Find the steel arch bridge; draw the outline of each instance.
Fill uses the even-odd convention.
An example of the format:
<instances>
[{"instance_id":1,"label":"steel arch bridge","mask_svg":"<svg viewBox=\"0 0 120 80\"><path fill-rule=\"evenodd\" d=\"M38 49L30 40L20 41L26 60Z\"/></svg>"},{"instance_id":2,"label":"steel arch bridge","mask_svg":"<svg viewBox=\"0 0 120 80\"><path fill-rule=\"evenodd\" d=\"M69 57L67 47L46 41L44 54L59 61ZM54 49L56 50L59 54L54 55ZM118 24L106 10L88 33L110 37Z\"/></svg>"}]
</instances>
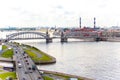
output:
<instances>
[{"instance_id":1,"label":"steel arch bridge","mask_svg":"<svg viewBox=\"0 0 120 80\"><path fill-rule=\"evenodd\" d=\"M6 41L15 40L22 40L37 39L46 39L46 41L47 43L52 42L52 39L57 39L57 38L61 39L61 42L67 42L68 38L70 38L81 39L86 41L89 40L87 41L92 40L96 40L98 37L99 36L95 33L90 33L86 32L88 33L84 32L86 33L78 32L64 33L63 32L58 36L55 35L54 37L54 33L52 37L50 37L49 33L48 35L48 30L46 33L38 32L32 32L28 31L26 32L22 32L12 33L8 35L6 35ZM99 38L102 39L102 37ZM90 35L85 35L88 34Z\"/></svg>"},{"instance_id":2,"label":"steel arch bridge","mask_svg":"<svg viewBox=\"0 0 120 80\"><path fill-rule=\"evenodd\" d=\"M13 34L6 35L6 39L9 40L21 40L34 39L47 39L49 37L48 33L34 32L19 32L15 33L11 33Z\"/></svg>"}]
</instances>

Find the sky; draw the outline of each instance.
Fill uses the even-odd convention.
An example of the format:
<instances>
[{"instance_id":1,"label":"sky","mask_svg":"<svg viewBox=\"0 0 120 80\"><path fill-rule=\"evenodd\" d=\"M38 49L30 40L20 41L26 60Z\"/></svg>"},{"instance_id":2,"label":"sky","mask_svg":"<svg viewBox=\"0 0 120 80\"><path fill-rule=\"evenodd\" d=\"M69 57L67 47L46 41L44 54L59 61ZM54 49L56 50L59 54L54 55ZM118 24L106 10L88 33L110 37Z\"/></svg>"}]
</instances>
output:
<instances>
[{"instance_id":1,"label":"sky","mask_svg":"<svg viewBox=\"0 0 120 80\"><path fill-rule=\"evenodd\" d=\"M96 17L96 26L104 27L119 26L120 26L120 1L118 0L0 0L0 28L5 27L11 26L16 27L29 27L46 26L50 26L55 27L53 26L60 27L79 27L79 19L81 16L82 27L87 26L93 27L93 18Z\"/></svg>"}]
</instances>

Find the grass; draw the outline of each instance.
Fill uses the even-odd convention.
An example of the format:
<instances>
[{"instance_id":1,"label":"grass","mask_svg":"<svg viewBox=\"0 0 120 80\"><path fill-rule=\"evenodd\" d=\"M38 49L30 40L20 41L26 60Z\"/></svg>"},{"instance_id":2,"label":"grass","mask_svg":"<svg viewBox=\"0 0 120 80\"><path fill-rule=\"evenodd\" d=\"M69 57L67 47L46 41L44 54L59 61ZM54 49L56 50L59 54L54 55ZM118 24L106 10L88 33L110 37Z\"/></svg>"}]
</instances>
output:
<instances>
[{"instance_id":1,"label":"grass","mask_svg":"<svg viewBox=\"0 0 120 80\"><path fill-rule=\"evenodd\" d=\"M39 63L40 62L51 61L52 59L52 58L43 52L38 49L34 47L32 47L28 45L24 45L24 46L28 47L24 49L27 54L28 52L28 55L33 59L31 60L35 60L33 61ZM40 54L41 56L42 57L38 57L37 54L36 54L31 51L34 51Z\"/></svg>"},{"instance_id":2,"label":"grass","mask_svg":"<svg viewBox=\"0 0 120 80\"><path fill-rule=\"evenodd\" d=\"M52 78L47 76L43 76L43 79L46 80L55 80L53 79Z\"/></svg>"},{"instance_id":3,"label":"grass","mask_svg":"<svg viewBox=\"0 0 120 80\"><path fill-rule=\"evenodd\" d=\"M2 50L4 50L8 48L6 45L2 45Z\"/></svg>"},{"instance_id":4,"label":"grass","mask_svg":"<svg viewBox=\"0 0 120 80\"><path fill-rule=\"evenodd\" d=\"M41 61L50 61L51 59L51 58L45 55L44 55L40 58L38 59Z\"/></svg>"},{"instance_id":5,"label":"grass","mask_svg":"<svg viewBox=\"0 0 120 80\"><path fill-rule=\"evenodd\" d=\"M4 72L6 73L1 73L0 75L0 79L2 80L6 80L6 78L10 77L14 79L16 78L16 73L14 72Z\"/></svg>"},{"instance_id":6,"label":"grass","mask_svg":"<svg viewBox=\"0 0 120 80\"><path fill-rule=\"evenodd\" d=\"M7 58L12 58L13 54L13 49L9 49L7 50L4 52L3 52L1 56Z\"/></svg>"},{"instance_id":7,"label":"grass","mask_svg":"<svg viewBox=\"0 0 120 80\"><path fill-rule=\"evenodd\" d=\"M30 51L32 50L25 50L25 51L34 61L38 61L39 60L36 54L32 52Z\"/></svg>"},{"instance_id":8,"label":"grass","mask_svg":"<svg viewBox=\"0 0 120 80\"><path fill-rule=\"evenodd\" d=\"M52 58L46 54L35 47L32 47L32 49L36 51L42 55L41 59L40 57L39 60L44 61L48 61L52 60Z\"/></svg>"},{"instance_id":9,"label":"grass","mask_svg":"<svg viewBox=\"0 0 120 80\"><path fill-rule=\"evenodd\" d=\"M48 61L52 60L51 59L51 58L43 53L36 51L42 55L43 56L39 57L38 58L37 54L33 53L34 52L30 51L35 49L31 49L29 50L25 49L25 52L28 53L29 56L36 62L45 61L43 62Z\"/></svg>"}]
</instances>

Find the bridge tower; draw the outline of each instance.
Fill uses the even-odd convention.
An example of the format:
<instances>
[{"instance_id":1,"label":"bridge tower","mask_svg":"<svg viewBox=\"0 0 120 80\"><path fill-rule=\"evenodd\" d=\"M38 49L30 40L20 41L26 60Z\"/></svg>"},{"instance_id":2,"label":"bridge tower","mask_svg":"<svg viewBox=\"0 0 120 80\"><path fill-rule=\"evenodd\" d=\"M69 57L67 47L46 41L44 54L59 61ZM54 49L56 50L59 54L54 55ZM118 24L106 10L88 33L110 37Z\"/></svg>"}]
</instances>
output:
<instances>
[{"instance_id":1,"label":"bridge tower","mask_svg":"<svg viewBox=\"0 0 120 80\"><path fill-rule=\"evenodd\" d=\"M67 37L63 34L65 33L61 32L61 42L67 42Z\"/></svg>"},{"instance_id":2,"label":"bridge tower","mask_svg":"<svg viewBox=\"0 0 120 80\"><path fill-rule=\"evenodd\" d=\"M48 35L48 31L47 29L46 36L46 43L48 43L52 42L52 37L51 39L49 33Z\"/></svg>"}]
</instances>

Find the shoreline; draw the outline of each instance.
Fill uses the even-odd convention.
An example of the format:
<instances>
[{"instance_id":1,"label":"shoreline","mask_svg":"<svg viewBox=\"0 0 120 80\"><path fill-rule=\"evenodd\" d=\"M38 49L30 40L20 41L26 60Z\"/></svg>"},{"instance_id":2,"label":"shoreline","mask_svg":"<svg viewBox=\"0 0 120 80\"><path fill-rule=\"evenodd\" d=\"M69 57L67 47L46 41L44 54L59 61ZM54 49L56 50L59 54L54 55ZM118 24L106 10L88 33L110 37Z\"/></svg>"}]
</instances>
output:
<instances>
[{"instance_id":1,"label":"shoreline","mask_svg":"<svg viewBox=\"0 0 120 80\"><path fill-rule=\"evenodd\" d=\"M42 71L47 74L53 74L61 76L68 76L72 78L76 78L84 80L94 80L89 78L88 78L75 75L65 73L53 71L43 70L39 69L39 71Z\"/></svg>"}]
</instances>

